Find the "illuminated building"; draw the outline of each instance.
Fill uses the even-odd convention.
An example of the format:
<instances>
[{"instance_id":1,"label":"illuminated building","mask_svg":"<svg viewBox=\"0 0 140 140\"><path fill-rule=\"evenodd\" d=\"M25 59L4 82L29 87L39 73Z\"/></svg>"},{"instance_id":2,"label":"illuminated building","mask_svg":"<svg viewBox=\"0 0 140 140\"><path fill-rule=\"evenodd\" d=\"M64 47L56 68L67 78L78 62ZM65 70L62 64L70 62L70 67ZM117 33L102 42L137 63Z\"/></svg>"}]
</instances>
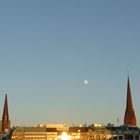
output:
<instances>
[{"instance_id":1,"label":"illuminated building","mask_svg":"<svg viewBox=\"0 0 140 140\"><path fill-rule=\"evenodd\" d=\"M55 140L57 136L57 130L54 128L48 128L32 127L18 127L17 126L16 131L13 132L12 140Z\"/></svg>"},{"instance_id":2,"label":"illuminated building","mask_svg":"<svg viewBox=\"0 0 140 140\"><path fill-rule=\"evenodd\" d=\"M76 140L77 139L84 140L88 140L88 127L84 126L80 127L81 126L74 126L76 127L71 127L69 128L69 132L71 136L71 140Z\"/></svg>"},{"instance_id":3,"label":"illuminated building","mask_svg":"<svg viewBox=\"0 0 140 140\"><path fill-rule=\"evenodd\" d=\"M117 126L99 126L91 125L87 127L70 127L68 131L58 131L54 128L48 128L30 127L17 127L13 134L12 139L13 140L140 140L140 130L138 127L124 126L126 125L115 127Z\"/></svg>"},{"instance_id":4,"label":"illuminated building","mask_svg":"<svg viewBox=\"0 0 140 140\"><path fill-rule=\"evenodd\" d=\"M127 94L126 109L124 119L124 124L127 125L136 126L136 120L135 113L133 107L132 101L131 92L130 86L129 77L128 78L127 93Z\"/></svg>"}]
</instances>

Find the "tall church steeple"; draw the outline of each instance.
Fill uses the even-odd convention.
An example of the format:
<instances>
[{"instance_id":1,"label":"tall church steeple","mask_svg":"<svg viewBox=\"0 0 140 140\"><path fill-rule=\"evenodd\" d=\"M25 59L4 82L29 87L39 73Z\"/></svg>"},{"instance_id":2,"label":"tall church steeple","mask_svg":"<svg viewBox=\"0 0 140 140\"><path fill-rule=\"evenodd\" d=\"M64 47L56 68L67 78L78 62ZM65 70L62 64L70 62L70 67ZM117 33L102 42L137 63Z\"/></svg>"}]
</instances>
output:
<instances>
[{"instance_id":1,"label":"tall church steeple","mask_svg":"<svg viewBox=\"0 0 140 140\"><path fill-rule=\"evenodd\" d=\"M4 109L3 110L2 123L2 131L6 131L6 130L10 129L10 124L9 115L8 108L8 104L7 93L5 96Z\"/></svg>"},{"instance_id":2,"label":"tall church steeple","mask_svg":"<svg viewBox=\"0 0 140 140\"><path fill-rule=\"evenodd\" d=\"M127 125L136 126L136 120L135 113L133 107L131 94L131 90L130 85L129 78L128 76L127 90L127 96L126 107L124 119L124 124Z\"/></svg>"}]
</instances>

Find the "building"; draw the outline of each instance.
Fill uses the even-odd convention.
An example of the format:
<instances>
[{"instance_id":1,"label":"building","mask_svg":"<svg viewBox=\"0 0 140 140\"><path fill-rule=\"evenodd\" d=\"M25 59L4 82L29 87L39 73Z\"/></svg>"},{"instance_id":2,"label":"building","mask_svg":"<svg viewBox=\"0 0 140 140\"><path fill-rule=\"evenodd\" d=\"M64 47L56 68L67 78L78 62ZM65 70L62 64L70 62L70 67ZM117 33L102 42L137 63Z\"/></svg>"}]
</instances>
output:
<instances>
[{"instance_id":1,"label":"building","mask_svg":"<svg viewBox=\"0 0 140 140\"><path fill-rule=\"evenodd\" d=\"M2 131L4 132L10 129L10 124L9 115L8 108L8 104L7 93L5 96L4 109L3 108L2 122Z\"/></svg>"},{"instance_id":2,"label":"building","mask_svg":"<svg viewBox=\"0 0 140 140\"><path fill-rule=\"evenodd\" d=\"M55 139L57 136L57 130L55 128L51 128L35 127L16 127L16 131L13 132L12 140L55 140Z\"/></svg>"},{"instance_id":3,"label":"building","mask_svg":"<svg viewBox=\"0 0 140 140\"><path fill-rule=\"evenodd\" d=\"M57 129L53 128L49 128L31 127L18 127L17 126L16 131L13 132L12 140L140 140L140 130L138 127L126 126L127 125L119 126L103 126L99 125L99 126L93 124L87 127L80 127L76 126L74 127L70 127L68 131L57 131Z\"/></svg>"},{"instance_id":4,"label":"building","mask_svg":"<svg viewBox=\"0 0 140 140\"><path fill-rule=\"evenodd\" d=\"M119 126L115 127L117 126L102 126L96 127L98 126L91 125L89 128L89 139L86 140L140 140L140 129L138 127L134 127L125 125Z\"/></svg>"},{"instance_id":5,"label":"building","mask_svg":"<svg viewBox=\"0 0 140 140\"><path fill-rule=\"evenodd\" d=\"M89 128L85 126L79 127L81 126L76 126L74 127L70 127L69 130L69 134L71 138L71 140L78 140L76 139L83 140L89 140L89 133L88 135L89 131L88 133L89 129Z\"/></svg>"},{"instance_id":6,"label":"building","mask_svg":"<svg viewBox=\"0 0 140 140\"><path fill-rule=\"evenodd\" d=\"M127 125L136 126L136 120L135 113L133 107L131 94L131 90L130 86L129 77L128 78L127 90L127 94L126 109L124 119L124 124Z\"/></svg>"},{"instance_id":7,"label":"building","mask_svg":"<svg viewBox=\"0 0 140 140\"><path fill-rule=\"evenodd\" d=\"M8 108L8 104L7 93L5 96L4 107L3 111L2 120L0 122L0 126L1 124L0 129L0 139L3 140L11 140L11 137L13 132L15 128L11 128L10 124L9 115Z\"/></svg>"}]
</instances>

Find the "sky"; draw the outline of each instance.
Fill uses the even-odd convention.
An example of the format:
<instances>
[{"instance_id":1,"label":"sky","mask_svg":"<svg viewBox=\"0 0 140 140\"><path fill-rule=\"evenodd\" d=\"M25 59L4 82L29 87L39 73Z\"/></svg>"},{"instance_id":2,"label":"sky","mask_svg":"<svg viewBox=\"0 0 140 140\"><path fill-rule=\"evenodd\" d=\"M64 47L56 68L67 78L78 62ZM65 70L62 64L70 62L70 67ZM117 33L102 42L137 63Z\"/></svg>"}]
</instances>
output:
<instances>
[{"instance_id":1,"label":"sky","mask_svg":"<svg viewBox=\"0 0 140 140\"><path fill-rule=\"evenodd\" d=\"M140 112L139 108L140 104L140 66L139 62L140 58L140 7L139 9L140 1L122 0L115 1L111 0L102 1L84 0L27 0L22 1L16 0L0 1L0 107L0 113L2 116L5 93L8 97L9 110L9 114L12 125L34 125L42 123L91 124L95 123L104 124L111 123L117 125L123 124L124 113L126 104L127 84L128 74L130 79L132 98L138 125L140 125ZM89 84L85 85L83 80L88 80ZM120 121L117 122L118 117Z\"/></svg>"}]
</instances>

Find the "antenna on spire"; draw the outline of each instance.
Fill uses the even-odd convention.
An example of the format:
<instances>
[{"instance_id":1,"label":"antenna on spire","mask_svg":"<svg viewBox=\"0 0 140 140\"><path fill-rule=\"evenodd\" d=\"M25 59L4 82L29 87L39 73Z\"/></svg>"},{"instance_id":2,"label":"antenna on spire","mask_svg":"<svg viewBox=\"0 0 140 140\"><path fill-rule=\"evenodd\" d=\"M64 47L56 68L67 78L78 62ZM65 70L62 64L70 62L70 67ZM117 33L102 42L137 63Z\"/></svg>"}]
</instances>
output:
<instances>
[{"instance_id":1,"label":"antenna on spire","mask_svg":"<svg viewBox=\"0 0 140 140\"><path fill-rule=\"evenodd\" d=\"M127 76L129 80L129 75L130 73L128 69L127 72Z\"/></svg>"}]
</instances>

